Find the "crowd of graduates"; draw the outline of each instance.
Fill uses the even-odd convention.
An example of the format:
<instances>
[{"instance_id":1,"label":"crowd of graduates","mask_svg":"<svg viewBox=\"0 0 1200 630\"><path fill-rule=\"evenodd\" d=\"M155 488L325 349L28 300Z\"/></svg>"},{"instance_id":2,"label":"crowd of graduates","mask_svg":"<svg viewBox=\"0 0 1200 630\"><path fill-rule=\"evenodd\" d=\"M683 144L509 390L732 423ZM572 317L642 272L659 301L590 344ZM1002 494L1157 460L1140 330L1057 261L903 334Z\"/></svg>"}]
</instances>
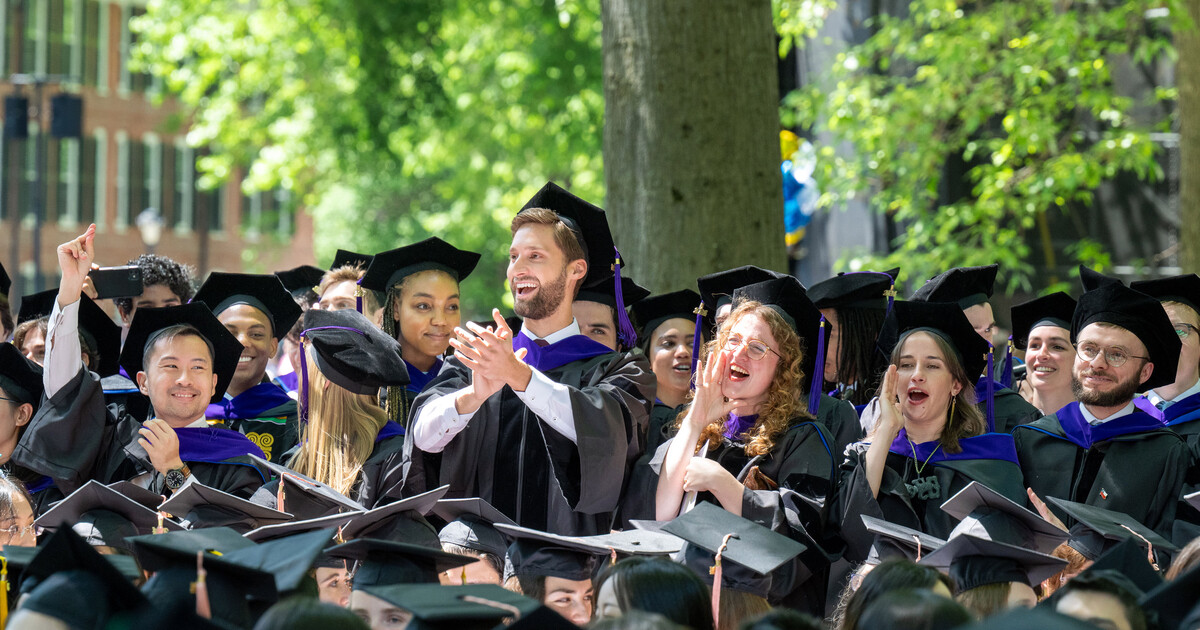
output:
<instances>
[{"instance_id":1,"label":"crowd of graduates","mask_svg":"<svg viewBox=\"0 0 1200 630\"><path fill-rule=\"evenodd\" d=\"M506 282L518 317L504 318L498 308L470 322L460 312L459 285L481 258L434 237L374 255L340 251L328 270L308 265L272 274L212 273L197 287L188 268L164 256L146 255L128 263L140 272L138 295L100 295L93 271L110 262L94 226L58 248L59 287L23 297L13 318L7 276L0 267L0 340L0 409L0 628L690 628L699 629L1200 628L1200 277L1192 274L1130 283L1081 267L1078 298L1057 292L1011 308L1011 337L999 330L990 301L999 267L952 268L922 284L906 301L896 295L897 270L843 273L806 288L793 277L747 265L700 277L693 287L655 296L632 280L601 209L550 182L513 215Z\"/></svg>"}]
</instances>

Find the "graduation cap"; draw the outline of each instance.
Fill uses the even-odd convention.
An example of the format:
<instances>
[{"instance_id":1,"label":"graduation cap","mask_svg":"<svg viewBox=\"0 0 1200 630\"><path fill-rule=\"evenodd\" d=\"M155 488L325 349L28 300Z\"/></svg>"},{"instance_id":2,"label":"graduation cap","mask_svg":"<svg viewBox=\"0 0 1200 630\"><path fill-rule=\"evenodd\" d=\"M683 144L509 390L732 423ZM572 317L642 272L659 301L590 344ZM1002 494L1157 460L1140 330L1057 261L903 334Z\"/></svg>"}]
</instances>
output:
<instances>
[{"instance_id":1,"label":"graduation cap","mask_svg":"<svg viewBox=\"0 0 1200 630\"><path fill-rule=\"evenodd\" d=\"M162 503L164 499L163 495L137 485L131 481L125 480L107 484L108 488L139 504L153 511L157 511L158 506Z\"/></svg>"},{"instance_id":2,"label":"graduation cap","mask_svg":"<svg viewBox=\"0 0 1200 630\"><path fill-rule=\"evenodd\" d=\"M189 476L185 483L162 504L159 509L175 516L191 528L204 527L228 527L243 533L265 525L287 522L293 519L292 515L269 508L203 484L194 476Z\"/></svg>"},{"instance_id":3,"label":"graduation cap","mask_svg":"<svg viewBox=\"0 0 1200 630\"><path fill-rule=\"evenodd\" d=\"M617 328L616 333L621 343L627 348L635 346L637 342L637 330L631 322L625 306L649 296L651 291L639 285L626 275L619 278L620 287L618 291L618 276L614 273L595 283L583 286L576 296L574 301L585 301L598 303L614 308Z\"/></svg>"},{"instance_id":4,"label":"graduation cap","mask_svg":"<svg viewBox=\"0 0 1200 630\"><path fill-rule=\"evenodd\" d=\"M522 527L497 524L498 529L513 539L508 549L503 579L507 581L510 576L527 577L554 577L575 581L591 580L598 566L598 556L608 554L607 549L578 537L558 535Z\"/></svg>"},{"instance_id":5,"label":"graduation cap","mask_svg":"<svg viewBox=\"0 0 1200 630\"><path fill-rule=\"evenodd\" d=\"M740 287L734 293L735 305L751 300L760 302L780 314L804 341L802 369L809 376L810 388L808 395L808 413L816 415L822 393L826 341L829 333L824 317L808 297L804 288L794 276L782 277Z\"/></svg>"},{"instance_id":6,"label":"graduation cap","mask_svg":"<svg viewBox=\"0 0 1200 630\"><path fill-rule=\"evenodd\" d=\"M1064 292L1056 292L1011 307L1012 333L1013 342L1017 349L1026 350L1028 343L1028 338L1034 328L1042 326L1055 326L1071 331L1071 322L1076 306L1076 301Z\"/></svg>"},{"instance_id":7,"label":"graduation cap","mask_svg":"<svg viewBox=\"0 0 1200 630\"><path fill-rule=\"evenodd\" d=\"M1129 287L1146 294L1162 302L1170 301L1184 304L1200 315L1200 277L1193 273L1151 280L1132 282Z\"/></svg>"},{"instance_id":8,"label":"graduation cap","mask_svg":"<svg viewBox=\"0 0 1200 630\"><path fill-rule=\"evenodd\" d=\"M10 343L0 342L0 387L8 397L15 399L18 404L31 404L36 412L40 405L43 392L43 371L42 367L24 357L16 346Z\"/></svg>"},{"instance_id":9,"label":"graduation cap","mask_svg":"<svg viewBox=\"0 0 1200 630\"><path fill-rule=\"evenodd\" d=\"M365 513L366 507L342 494L328 485L294 471L280 464L266 460L251 454L250 457L258 464L267 467L279 480L285 499L285 508L298 520L307 520L346 512Z\"/></svg>"},{"instance_id":10,"label":"graduation cap","mask_svg":"<svg viewBox=\"0 0 1200 630\"><path fill-rule=\"evenodd\" d=\"M158 512L94 480L89 481L64 499L55 504L35 521L35 525L48 529L71 528L91 545L115 547L129 551L132 547L124 540L128 536L151 534L153 529L160 526L170 530L183 530L182 526L167 519L160 520Z\"/></svg>"},{"instance_id":11,"label":"graduation cap","mask_svg":"<svg viewBox=\"0 0 1200 630\"><path fill-rule=\"evenodd\" d=\"M579 539L590 545L606 549L613 555L622 556L663 556L677 553L683 548L685 541L681 538L663 531L649 531L625 530L583 537Z\"/></svg>"},{"instance_id":12,"label":"graduation cap","mask_svg":"<svg viewBox=\"0 0 1200 630\"><path fill-rule=\"evenodd\" d=\"M303 312L276 275L212 272L198 290L192 301L204 303L218 316L227 309L242 304L251 306L264 314L272 324L272 336L280 340L286 335Z\"/></svg>"},{"instance_id":13,"label":"graduation cap","mask_svg":"<svg viewBox=\"0 0 1200 630\"><path fill-rule=\"evenodd\" d=\"M11 290L12 282L2 263L0 263L0 295L7 299Z\"/></svg>"},{"instance_id":14,"label":"graduation cap","mask_svg":"<svg viewBox=\"0 0 1200 630\"><path fill-rule=\"evenodd\" d=\"M1164 629L1185 628L1184 622L1196 609L1200 600L1200 566L1194 566L1169 582L1161 582L1147 590L1139 602L1145 611L1154 613L1158 616L1159 627Z\"/></svg>"},{"instance_id":15,"label":"graduation cap","mask_svg":"<svg viewBox=\"0 0 1200 630\"><path fill-rule=\"evenodd\" d=\"M23 569L23 580L35 579L40 586L22 606L67 621L77 621L92 618L95 608L115 612L136 610L146 603L146 599L130 581L109 561L69 528L60 528L45 543Z\"/></svg>"},{"instance_id":16,"label":"graduation cap","mask_svg":"<svg viewBox=\"0 0 1200 630\"><path fill-rule=\"evenodd\" d=\"M956 351L967 375L974 378L983 372L990 345L976 332L960 308L955 304L943 302L928 302L898 301L885 321L879 341L885 355L890 355L903 333L919 330L936 334L948 342Z\"/></svg>"},{"instance_id":17,"label":"graduation cap","mask_svg":"<svg viewBox=\"0 0 1200 630\"><path fill-rule=\"evenodd\" d=\"M370 265L374 257L373 255L359 253L342 249L337 249L334 259L329 268L331 271L345 266L358 267L364 270Z\"/></svg>"},{"instance_id":18,"label":"graduation cap","mask_svg":"<svg viewBox=\"0 0 1200 630\"><path fill-rule=\"evenodd\" d=\"M398 341L378 328L359 312L352 310L334 311L311 309L304 314L302 338L313 348L313 357L318 368L324 376L337 385L356 394L373 395L382 387L407 385L410 377L401 356L401 348Z\"/></svg>"},{"instance_id":19,"label":"graduation cap","mask_svg":"<svg viewBox=\"0 0 1200 630\"><path fill-rule=\"evenodd\" d=\"M361 538L326 549L327 555L358 561L352 577L354 590L367 586L409 583L438 583L440 573L474 563L477 558L443 552L439 548L370 538Z\"/></svg>"},{"instance_id":20,"label":"graduation cap","mask_svg":"<svg viewBox=\"0 0 1200 630\"><path fill-rule=\"evenodd\" d=\"M992 296L999 265L993 264L986 266L953 268L942 273L929 280L910 297L910 301L927 302L954 302L963 310L986 302Z\"/></svg>"},{"instance_id":21,"label":"graduation cap","mask_svg":"<svg viewBox=\"0 0 1200 630\"><path fill-rule=\"evenodd\" d=\"M588 262L588 272L580 286L585 287L599 283L614 274L614 267L617 263L615 243L604 210L578 197L552 182L548 182L522 206L521 211L538 208L554 211L576 236Z\"/></svg>"},{"instance_id":22,"label":"graduation cap","mask_svg":"<svg viewBox=\"0 0 1200 630\"><path fill-rule=\"evenodd\" d=\"M751 265L747 265L702 276L697 279L697 287L706 311L705 322L710 331L715 327L716 312L723 304L732 304L734 292L741 287L773 279L785 277L783 274Z\"/></svg>"},{"instance_id":23,"label":"graduation cap","mask_svg":"<svg viewBox=\"0 0 1200 630\"><path fill-rule=\"evenodd\" d=\"M692 321L696 307L701 301L700 295L696 292L688 289L678 291L646 297L633 303L631 307L632 321L643 338L649 338L660 325L669 319L678 318Z\"/></svg>"},{"instance_id":24,"label":"graduation cap","mask_svg":"<svg viewBox=\"0 0 1200 630\"><path fill-rule=\"evenodd\" d=\"M78 329L88 344L99 356L100 364L89 367L103 378L117 373L119 369L118 361L121 347L121 328L87 295L81 293L78 317ZM56 288L23 297L17 320L18 324L50 316L58 293Z\"/></svg>"},{"instance_id":25,"label":"graduation cap","mask_svg":"<svg viewBox=\"0 0 1200 630\"><path fill-rule=\"evenodd\" d=\"M720 553L723 558L748 568L761 575L767 575L789 560L801 554L807 547L803 544L742 517L737 516L708 502L698 502L693 509L665 524L663 530L714 554Z\"/></svg>"},{"instance_id":26,"label":"graduation cap","mask_svg":"<svg viewBox=\"0 0 1200 630\"><path fill-rule=\"evenodd\" d=\"M1095 323L1106 323L1124 328L1132 333L1144 343L1153 366L1153 371L1148 381L1140 385L1138 392L1173 383L1176 377L1176 370L1181 348L1181 342L1164 310L1156 299L1119 283L1112 283L1085 293L1080 297L1073 317L1071 330L1073 338L1078 340L1080 332L1089 325Z\"/></svg>"},{"instance_id":27,"label":"graduation cap","mask_svg":"<svg viewBox=\"0 0 1200 630\"><path fill-rule=\"evenodd\" d=\"M884 310L890 308L895 296L895 282L900 269L895 268L885 272L868 271L852 272L844 272L815 284L808 289L808 296L818 309L858 308Z\"/></svg>"},{"instance_id":28,"label":"graduation cap","mask_svg":"<svg viewBox=\"0 0 1200 630\"><path fill-rule=\"evenodd\" d=\"M1109 549L1092 563L1086 570L1095 571L1111 570L1120 573L1130 580L1142 593L1146 593L1160 586L1165 581L1152 562L1147 551L1138 541L1132 538L1127 538Z\"/></svg>"},{"instance_id":29,"label":"graduation cap","mask_svg":"<svg viewBox=\"0 0 1200 630\"><path fill-rule=\"evenodd\" d=\"M309 571L333 538L335 529L321 529L288 536L233 551L223 555L222 560L257 569L274 577L276 589L281 595L297 590L307 576Z\"/></svg>"},{"instance_id":30,"label":"graduation cap","mask_svg":"<svg viewBox=\"0 0 1200 630\"><path fill-rule=\"evenodd\" d=\"M262 543L313 531L320 530L338 530L355 517L362 514L362 510L353 512L337 513L315 518L303 520L294 520L286 522L262 526L245 534L246 538L257 543Z\"/></svg>"},{"instance_id":31,"label":"graduation cap","mask_svg":"<svg viewBox=\"0 0 1200 630\"><path fill-rule=\"evenodd\" d=\"M1038 515L977 481L973 481L941 505L942 510L959 521L951 535L968 534L994 541L1023 547L1043 553L1050 553L1068 538L1068 533Z\"/></svg>"},{"instance_id":32,"label":"graduation cap","mask_svg":"<svg viewBox=\"0 0 1200 630\"><path fill-rule=\"evenodd\" d=\"M309 292L315 292L314 288L320 283L325 271L313 265L302 265L291 269L282 271L277 271L273 274L280 280L286 290L295 298Z\"/></svg>"},{"instance_id":33,"label":"graduation cap","mask_svg":"<svg viewBox=\"0 0 1200 630\"><path fill-rule=\"evenodd\" d=\"M1043 581L1057 574L1068 564L1066 560L1021 547L966 534L961 534L950 538L944 546L922 558L919 564L935 567L948 573L955 582L960 592L995 583L1021 582L1036 587Z\"/></svg>"},{"instance_id":34,"label":"graduation cap","mask_svg":"<svg viewBox=\"0 0 1200 630\"><path fill-rule=\"evenodd\" d=\"M191 603L194 610L206 599L214 622L240 628L253 627L259 606L277 601L280 595L274 575L258 568L229 559L227 554L218 555L207 549L197 549L181 536L206 529L149 536L152 540L141 544L155 544L158 556L154 574L143 586L142 591L155 607L168 607L174 604ZM205 591L200 591L199 569L203 567ZM248 541L241 539L245 545L254 545ZM252 608L252 601L260 605Z\"/></svg>"},{"instance_id":35,"label":"graduation cap","mask_svg":"<svg viewBox=\"0 0 1200 630\"><path fill-rule=\"evenodd\" d=\"M1096 626L1076 618L1058 613L1045 606L1040 606L1032 608L1021 608L1011 609L986 618L977 623L965 626L973 630L1096 630Z\"/></svg>"},{"instance_id":36,"label":"graduation cap","mask_svg":"<svg viewBox=\"0 0 1200 630\"><path fill-rule=\"evenodd\" d=\"M413 630L489 630L507 625L505 620L516 620L531 614L543 607L541 603L527 597L509 591L497 585L478 585L446 586L431 584L368 585L361 590L412 614L408 629Z\"/></svg>"},{"instance_id":37,"label":"graduation cap","mask_svg":"<svg viewBox=\"0 0 1200 630\"><path fill-rule=\"evenodd\" d=\"M945 545L946 541L917 530L864 514L860 514L861 518L867 531L877 534L869 556L868 563L877 563L890 558L901 557L914 562Z\"/></svg>"},{"instance_id":38,"label":"graduation cap","mask_svg":"<svg viewBox=\"0 0 1200 630\"><path fill-rule=\"evenodd\" d=\"M447 273L460 283L473 271L480 259L480 254L458 249L438 237L432 237L416 243L377 254L373 258L359 284L365 289L385 292L408 276L425 270L438 270Z\"/></svg>"},{"instance_id":39,"label":"graduation cap","mask_svg":"<svg viewBox=\"0 0 1200 630\"><path fill-rule=\"evenodd\" d=\"M229 527L213 527L193 530L174 531L163 534L142 535L126 539L132 544L134 553L140 564L145 570L153 572L172 565L174 559L182 554L191 557L193 561L197 552L224 554L252 546L256 544Z\"/></svg>"},{"instance_id":40,"label":"graduation cap","mask_svg":"<svg viewBox=\"0 0 1200 630\"><path fill-rule=\"evenodd\" d=\"M366 511L352 519L342 530L343 536L348 539L353 538L370 537L379 539L402 540L435 548L440 548L437 532L424 517L445 494L449 489L448 484L438 488Z\"/></svg>"},{"instance_id":41,"label":"graduation cap","mask_svg":"<svg viewBox=\"0 0 1200 630\"><path fill-rule=\"evenodd\" d=\"M120 364L130 376L136 377L137 372L144 371L143 360L146 348L154 341L164 329L182 324L192 325L209 342L214 350L213 372L217 375L217 385L210 402L215 403L220 402L234 375L237 363L244 347L220 322L206 304L194 301L189 304L158 308L138 308L130 325L120 357Z\"/></svg>"},{"instance_id":42,"label":"graduation cap","mask_svg":"<svg viewBox=\"0 0 1200 630\"><path fill-rule=\"evenodd\" d=\"M1095 560L1119 542L1129 538L1134 538L1146 544L1150 552L1157 548L1167 552L1175 552L1179 549L1169 541L1126 514L1090 505L1048 496L1046 501L1077 521L1077 525L1071 529L1068 545L1089 559Z\"/></svg>"},{"instance_id":43,"label":"graduation cap","mask_svg":"<svg viewBox=\"0 0 1200 630\"><path fill-rule=\"evenodd\" d=\"M1107 275L1079 264L1078 271L1080 280L1083 291L1088 292L1106 286L1114 284L1123 284L1119 278Z\"/></svg>"},{"instance_id":44,"label":"graduation cap","mask_svg":"<svg viewBox=\"0 0 1200 630\"><path fill-rule=\"evenodd\" d=\"M503 560L509 543L494 525L498 523L509 525L517 525L511 519L482 499L477 498L440 499L432 508L433 513L448 523L437 535L441 543L453 545L492 555Z\"/></svg>"}]
</instances>

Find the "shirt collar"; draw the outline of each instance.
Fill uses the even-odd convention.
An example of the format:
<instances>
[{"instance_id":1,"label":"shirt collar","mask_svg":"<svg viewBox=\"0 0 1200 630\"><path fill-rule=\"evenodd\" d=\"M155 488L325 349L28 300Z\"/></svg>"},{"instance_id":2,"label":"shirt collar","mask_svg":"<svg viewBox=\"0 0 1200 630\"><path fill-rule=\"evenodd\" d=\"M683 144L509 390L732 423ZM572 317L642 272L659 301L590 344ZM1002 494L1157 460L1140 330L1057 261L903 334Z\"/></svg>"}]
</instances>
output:
<instances>
[{"instance_id":1,"label":"shirt collar","mask_svg":"<svg viewBox=\"0 0 1200 630\"><path fill-rule=\"evenodd\" d=\"M1089 425L1096 426L1119 418L1130 414L1135 411L1135 406L1132 399L1126 406L1119 411L1104 419L1099 419L1091 413L1087 406L1081 403L1079 406L1079 410Z\"/></svg>"},{"instance_id":2,"label":"shirt collar","mask_svg":"<svg viewBox=\"0 0 1200 630\"><path fill-rule=\"evenodd\" d=\"M1182 392L1170 400L1165 400L1154 390L1147 391L1146 398L1156 407L1164 401L1168 403L1163 408L1175 403L1179 402L1189 397L1200 393L1200 379L1193 386Z\"/></svg>"},{"instance_id":3,"label":"shirt collar","mask_svg":"<svg viewBox=\"0 0 1200 630\"><path fill-rule=\"evenodd\" d=\"M544 337L539 337L530 332L528 328L522 327L520 333L533 340L543 339L549 344L553 344L575 335L580 335L581 331L577 321L573 318L571 324L564 328L554 332Z\"/></svg>"}]
</instances>

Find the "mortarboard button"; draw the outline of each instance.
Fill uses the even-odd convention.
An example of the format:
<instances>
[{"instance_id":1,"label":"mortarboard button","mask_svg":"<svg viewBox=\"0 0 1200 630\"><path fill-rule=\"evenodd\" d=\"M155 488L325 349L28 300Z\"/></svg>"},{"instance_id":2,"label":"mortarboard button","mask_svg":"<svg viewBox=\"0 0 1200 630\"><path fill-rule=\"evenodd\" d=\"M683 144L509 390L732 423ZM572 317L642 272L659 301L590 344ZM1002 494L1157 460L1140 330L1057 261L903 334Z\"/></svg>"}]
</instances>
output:
<instances>
[{"instance_id":1,"label":"mortarboard button","mask_svg":"<svg viewBox=\"0 0 1200 630\"><path fill-rule=\"evenodd\" d=\"M844 272L815 284L808 288L808 296L818 309L859 308L885 310L889 302L889 293L894 287L899 267L886 272L865 271L855 272Z\"/></svg>"}]
</instances>

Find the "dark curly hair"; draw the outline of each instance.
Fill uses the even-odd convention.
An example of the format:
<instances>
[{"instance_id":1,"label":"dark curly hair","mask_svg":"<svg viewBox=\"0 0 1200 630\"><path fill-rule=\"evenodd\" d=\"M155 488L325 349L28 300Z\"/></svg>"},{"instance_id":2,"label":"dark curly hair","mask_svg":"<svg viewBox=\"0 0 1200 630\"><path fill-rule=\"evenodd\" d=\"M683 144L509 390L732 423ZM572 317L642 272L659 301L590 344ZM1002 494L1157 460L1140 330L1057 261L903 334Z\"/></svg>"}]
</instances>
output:
<instances>
[{"instance_id":1,"label":"dark curly hair","mask_svg":"<svg viewBox=\"0 0 1200 630\"><path fill-rule=\"evenodd\" d=\"M193 296L195 291L193 283L194 271L191 267L175 261L167 257L151 254L143 254L135 260L131 260L126 264L137 265L141 270L143 278L143 287L149 287L155 285L166 285L175 295L179 296L182 303L187 303ZM122 297L113 300L123 315L127 316L133 311L133 297Z\"/></svg>"}]
</instances>

